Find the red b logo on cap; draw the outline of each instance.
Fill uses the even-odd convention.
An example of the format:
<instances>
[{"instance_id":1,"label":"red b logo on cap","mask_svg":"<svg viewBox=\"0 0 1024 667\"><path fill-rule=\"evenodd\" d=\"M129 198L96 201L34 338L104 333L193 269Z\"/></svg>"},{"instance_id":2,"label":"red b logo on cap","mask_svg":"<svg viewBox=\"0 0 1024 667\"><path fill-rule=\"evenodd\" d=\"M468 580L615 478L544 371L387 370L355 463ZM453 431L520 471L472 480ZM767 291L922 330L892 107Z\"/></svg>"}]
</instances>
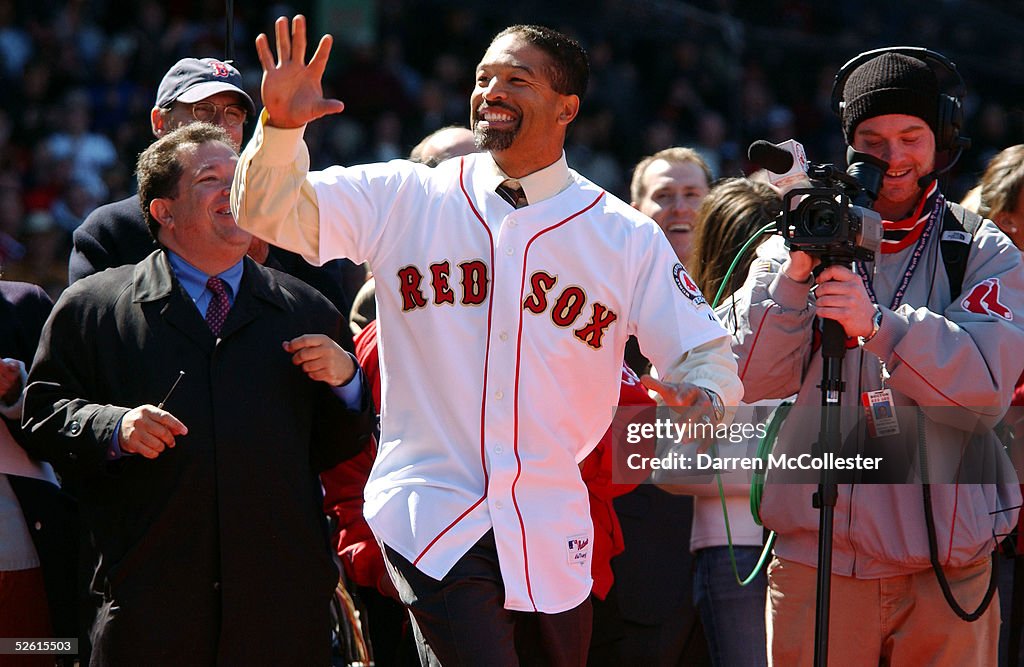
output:
<instances>
[{"instance_id":1,"label":"red b logo on cap","mask_svg":"<svg viewBox=\"0 0 1024 667\"><path fill-rule=\"evenodd\" d=\"M213 70L214 76L224 78L230 77L230 72L228 68L224 63L218 61L210 63Z\"/></svg>"}]
</instances>

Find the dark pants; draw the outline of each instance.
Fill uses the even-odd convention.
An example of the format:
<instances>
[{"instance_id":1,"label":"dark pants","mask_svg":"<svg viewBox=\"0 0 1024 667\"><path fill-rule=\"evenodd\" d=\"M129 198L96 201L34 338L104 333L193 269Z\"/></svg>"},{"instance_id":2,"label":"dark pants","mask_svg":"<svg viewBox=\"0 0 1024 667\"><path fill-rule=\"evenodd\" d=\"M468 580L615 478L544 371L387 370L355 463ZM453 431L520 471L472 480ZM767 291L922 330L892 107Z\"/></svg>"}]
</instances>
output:
<instances>
[{"instance_id":1,"label":"dark pants","mask_svg":"<svg viewBox=\"0 0 1024 667\"><path fill-rule=\"evenodd\" d=\"M493 534L490 530L459 560L442 580L438 581L422 573L403 557L385 545L384 550L389 573L403 601L410 610L422 665L505 667L521 664L578 667L585 666L591 631L592 613L589 599L574 609L555 614L517 612L504 609L504 591Z\"/></svg>"}]
</instances>

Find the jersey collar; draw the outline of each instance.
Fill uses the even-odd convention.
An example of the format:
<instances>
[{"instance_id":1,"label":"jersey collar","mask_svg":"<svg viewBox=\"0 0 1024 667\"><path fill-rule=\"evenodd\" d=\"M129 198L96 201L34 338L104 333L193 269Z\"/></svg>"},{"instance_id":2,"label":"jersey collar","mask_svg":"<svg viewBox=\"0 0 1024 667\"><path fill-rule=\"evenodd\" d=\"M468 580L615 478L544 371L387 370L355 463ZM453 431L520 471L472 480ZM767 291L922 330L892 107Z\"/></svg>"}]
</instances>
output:
<instances>
[{"instance_id":1,"label":"jersey collar","mask_svg":"<svg viewBox=\"0 0 1024 667\"><path fill-rule=\"evenodd\" d=\"M569 187L571 179L564 150L559 159L550 165L532 173L517 179L523 189L528 201L532 205L553 197ZM491 170L487 173L486 186L493 190L504 181L510 177L502 171L494 161L489 154Z\"/></svg>"}]
</instances>

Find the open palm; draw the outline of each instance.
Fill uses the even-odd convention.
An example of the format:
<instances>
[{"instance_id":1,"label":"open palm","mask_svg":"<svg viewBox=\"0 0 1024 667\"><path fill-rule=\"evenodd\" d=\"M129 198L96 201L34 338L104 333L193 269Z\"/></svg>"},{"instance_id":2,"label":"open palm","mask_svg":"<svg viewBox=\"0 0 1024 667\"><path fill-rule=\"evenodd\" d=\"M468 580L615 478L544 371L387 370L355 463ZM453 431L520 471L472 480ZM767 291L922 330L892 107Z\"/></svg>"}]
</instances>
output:
<instances>
[{"instance_id":1,"label":"open palm","mask_svg":"<svg viewBox=\"0 0 1024 667\"><path fill-rule=\"evenodd\" d=\"M268 125L284 128L297 128L325 115L342 112L344 105L340 100L323 98L322 79L333 40L330 35L323 35L311 60L306 65L305 56L307 42L305 17L297 14L292 21L290 33L288 17L279 17L275 22L277 57L276 63L266 34L260 34L256 40L257 54L264 72L261 89L262 99L268 115Z\"/></svg>"}]
</instances>

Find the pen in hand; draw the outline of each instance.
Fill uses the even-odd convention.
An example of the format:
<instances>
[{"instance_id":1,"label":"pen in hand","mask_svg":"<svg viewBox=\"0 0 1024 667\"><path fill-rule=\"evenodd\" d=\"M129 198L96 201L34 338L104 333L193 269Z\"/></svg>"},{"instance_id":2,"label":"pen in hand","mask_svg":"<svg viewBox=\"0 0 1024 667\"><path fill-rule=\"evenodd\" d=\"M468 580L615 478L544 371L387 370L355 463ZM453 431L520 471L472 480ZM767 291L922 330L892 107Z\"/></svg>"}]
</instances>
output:
<instances>
[{"instance_id":1,"label":"pen in hand","mask_svg":"<svg viewBox=\"0 0 1024 667\"><path fill-rule=\"evenodd\" d=\"M165 404L169 399L175 389L178 385L180 381L185 374L184 370L180 370L178 376L173 383L167 393L157 406L158 409L163 409Z\"/></svg>"}]
</instances>

